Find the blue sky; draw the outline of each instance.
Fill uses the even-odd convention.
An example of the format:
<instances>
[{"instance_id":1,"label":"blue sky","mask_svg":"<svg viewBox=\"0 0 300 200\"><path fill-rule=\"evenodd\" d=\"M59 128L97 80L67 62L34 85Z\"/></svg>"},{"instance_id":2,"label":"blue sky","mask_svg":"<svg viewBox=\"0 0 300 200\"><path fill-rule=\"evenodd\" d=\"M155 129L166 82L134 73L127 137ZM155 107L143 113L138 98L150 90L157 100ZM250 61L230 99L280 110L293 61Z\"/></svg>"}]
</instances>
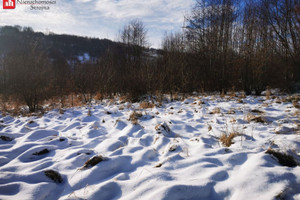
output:
<instances>
[{"instance_id":1,"label":"blue sky","mask_svg":"<svg viewBox=\"0 0 300 200\"><path fill-rule=\"evenodd\" d=\"M116 40L120 29L131 20L137 18L143 21L148 31L148 38L152 47L160 47L161 39L165 32L179 31L183 23L184 16L190 12L195 0L72 0L56 0L56 5L52 5L48 11L36 11L30 10L30 5L21 5L17 4L15 10L2 10L2 0L1 0L0 19L0 26L5 25L12 25L31 26L34 30L44 32L47 30L57 33L62 33L86 36Z\"/></svg>"}]
</instances>

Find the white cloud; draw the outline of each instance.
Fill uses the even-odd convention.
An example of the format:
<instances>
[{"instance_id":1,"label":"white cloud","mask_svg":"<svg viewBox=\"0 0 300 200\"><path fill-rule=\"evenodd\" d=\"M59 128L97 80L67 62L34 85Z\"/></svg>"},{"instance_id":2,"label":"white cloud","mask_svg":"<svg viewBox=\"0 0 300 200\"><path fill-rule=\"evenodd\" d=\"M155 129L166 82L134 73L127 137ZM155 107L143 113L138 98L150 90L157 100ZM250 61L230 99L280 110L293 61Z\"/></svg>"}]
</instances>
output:
<instances>
[{"instance_id":1,"label":"white cloud","mask_svg":"<svg viewBox=\"0 0 300 200\"><path fill-rule=\"evenodd\" d=\"M103 38L115 39L120 28L126 23L132 19L137 18L144 22L148 30L149 42L155 47L159 47L161 43L161 38L166 31L178 31L182 25L184 14L190 11L191 7L194 3L194 0L77 0L70 2L70 0L56 0L57 4L51 6L51 9L47 11L32 11L28 5L17 5L16 10L1 10L0 17L0 25L12 25L31 26L36 30L43 31L49 28L51 32L64 33Z\"/></svg>"}]
</instances>

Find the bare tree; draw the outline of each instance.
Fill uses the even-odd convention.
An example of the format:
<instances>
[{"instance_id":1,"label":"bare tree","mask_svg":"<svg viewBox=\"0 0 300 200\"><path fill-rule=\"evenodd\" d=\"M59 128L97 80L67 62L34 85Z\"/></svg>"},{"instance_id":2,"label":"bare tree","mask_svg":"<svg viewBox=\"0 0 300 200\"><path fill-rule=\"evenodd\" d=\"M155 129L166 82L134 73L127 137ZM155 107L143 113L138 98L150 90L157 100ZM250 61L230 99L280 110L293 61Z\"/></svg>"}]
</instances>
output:
<instances>
[{"instance_id":1,"label":"bare tree","mask_svg":"<svg viewBox=\"0 0 300 200\"><path fill-rule=\"evenodd\" d=\"M187 24L185 28L189 49L193 53L198 55L198 58L209 64L202 71L207 74L206 78L212 80L218 80L218 82L211 83L211 86L220 91L228 89L229 85L229 78L228 78L231 66L229 65L231 57L234 55L232 37L233 39L233 24L235 21L236 16L235 9L234 0L197 0L191 16L186 18L186 22Z\"/></svg>"},{"instance_id":2,"label":"bare tree","mask_svg":"<svg viewBox=\"0 0 300 200\"><path fill-rule=\"evenodd\" d=\"M127 25L126 24L120 32L120 38L122 42L128 45L133 45L143 47L147 47L148 45L147 35L147 31L143 22L138 19L133 19L135 20L131 20Z\"/></svg>"},{"instance_id":3,"label":"bare tree","mask_svg":"<svg viewBox=\"0 0 300 200\"><path fill-rule=\"evenodd\" d=\"M147 70L146 66L147 62L147 57L145 51L148 46L147 35L147 31L143 23L140 20L136 19L131 21L126 25L124 27L120 32L120 37L121 41L125 44L126 48L123 57L123 68L126 69L122 75L122 80L124 80L125 90L126 92L130 93L132 100L138 100L139 96L146 94L148 89L147 84Z\"/></svg>"},{"instance_id":4,"label":"bare tree","mask_svg":"<svg viewBox=\"0 0 300 200\"><path fill-rule=\"evenodd\" d=\"M166 34L164 38L163 37L162 47L164 51L163 55L164 65L164 69L163 73L165 74L164 78L164 82L162 83L167 91L171 93L171 99L174 92L188 92L188 83L192 78L190 69L188 69L188 64L186 60L185 43L184 35L181 33L169 33L171 34Z\"/></svg>"},{"instance_id":5,"label":"bare tree","mask_svg":"<svg viewBox=\"0 0 300 200\"><path fill-rule=\"evenodd\" d=\"M23 40L24 43L20 43L20 48L10 53L5 57L4 64L4 72L6 73L7 81L7 95L11 95L20 100L25 102L29 108L29 112L35 112L38 108L39 102L47 98L49 94L50 82L52 78L51 64L45 53L40 46L40 41L35 38L25 38L28 40Z\"/></svg>"}]
</instances>

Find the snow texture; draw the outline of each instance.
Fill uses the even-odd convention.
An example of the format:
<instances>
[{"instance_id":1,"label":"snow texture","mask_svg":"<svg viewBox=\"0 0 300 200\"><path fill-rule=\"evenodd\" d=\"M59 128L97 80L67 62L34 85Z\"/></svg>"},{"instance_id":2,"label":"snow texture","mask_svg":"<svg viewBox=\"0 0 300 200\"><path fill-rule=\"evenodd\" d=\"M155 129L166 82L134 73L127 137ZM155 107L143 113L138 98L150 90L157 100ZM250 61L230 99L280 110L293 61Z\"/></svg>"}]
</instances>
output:
<instances>
[{"instance_id":1,"label":"snow texture","mask_svg":"<svg viewBox=\"0 0 300 200\"><path fill-rule=\"evenodd\" d=\"M64 110L64 114L59 114L59 110L53 110L41 117L20 117L0 116L0 199L90 199L108 200L113 199L161 199L165 200L184 199L229 199L233 200L248 199L300 199L300 168L281 166L275 157L265 153L269 148L291 155L299 165L300 142L299 127L299 112L290 102L279 102L274 99L267 100L263 97L246 97L241 104L234 98L222 98L216 96L192 97L182 102L178 101L165 103L160 107L141 110L143 116L138 119L138 124L134 125L128 119L133 110L139 110L139 104L128 105L119 101L110 102L106 100L92 107L90 117L86 106ZM219 140L220 136L233 132L240 133L233 139L231 147L224 147ZM249 120L249 116L261 116L265 119L264 123ZM98 155L100 159L87 165L87 161L95 161ZM250 112L258 109L263 112Z\"/></svg>"}]
</instances>

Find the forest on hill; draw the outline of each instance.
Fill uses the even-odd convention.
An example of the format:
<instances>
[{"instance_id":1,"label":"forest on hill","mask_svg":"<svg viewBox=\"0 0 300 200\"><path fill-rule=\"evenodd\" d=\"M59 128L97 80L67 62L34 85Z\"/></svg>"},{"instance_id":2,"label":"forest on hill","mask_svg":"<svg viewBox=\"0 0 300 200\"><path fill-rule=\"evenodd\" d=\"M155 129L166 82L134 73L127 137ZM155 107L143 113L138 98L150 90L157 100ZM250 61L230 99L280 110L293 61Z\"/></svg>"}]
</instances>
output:
<instances>
[{"instance_id":1,"label":"forest on hill","mask_svg":"<svg viewBox=\"0 0 300 200\"><path fill-rule=\"evenodd\" d=\"M300 80L300 13L299 0L267 0L259 1L251 0L247 1L227 0L197 0L191 12L184 18L185 24L181 32L173 33L166 33L162 41L161 50L149 49L147 37L147 29L141 20L135 19L131 21L120 30L119 42L115 42L104 39L87 38L67 35L45 34L33 31L31 27L9 26L0 27L0 91L2 100L7 101L13 99L26 103L30 111L35 111L38 107L39 102L52 97L62 98L67 95L72 94L82 95L85 102L89 102L97 92L103 97L117 94L126 95L134 102L144 95L167 93L171 94L182 93L216 91L223 93L231 91L243 91L247 94L255 93L257 95L268 88L278 88L287 92L293 92L293 85Z\"/></svg>"}]
</instances>

